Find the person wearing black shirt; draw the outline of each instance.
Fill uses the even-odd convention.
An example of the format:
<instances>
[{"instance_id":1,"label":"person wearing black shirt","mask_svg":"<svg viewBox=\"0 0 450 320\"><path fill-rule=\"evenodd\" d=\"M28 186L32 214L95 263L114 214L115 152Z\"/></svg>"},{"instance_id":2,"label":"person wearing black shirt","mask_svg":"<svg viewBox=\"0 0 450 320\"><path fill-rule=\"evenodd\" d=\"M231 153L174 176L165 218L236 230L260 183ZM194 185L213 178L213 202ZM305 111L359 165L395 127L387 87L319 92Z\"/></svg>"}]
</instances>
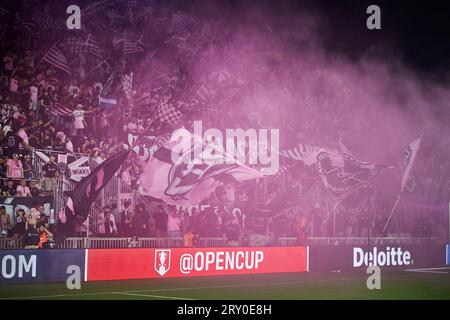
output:
<instances>
[{"instance_id":1,"label":"person wearing black shirt","mask_svg":"<svg viewBox=\"0 0 450 320\"><path fill-rule=\"evenodd\" d=\"M12 197L16 196L16 188L12 179L8 179L7 181L7 185L3 188L2 189L2 196L7 197Z\"/></svg>"},{"instance_id":2,"label":"person wearing black shirt","mask_svg":"<svg viewBox=\"0 0 450 320\"><path fill-rule=\"evenodd\" d=\"M234 217L233 217L226 220L224 225L222 229L223 233L229 243L230 242L237 244L239 243L240 234L241 234L240 226L236 218Z\"/></svg>"},{"instance_id":3,"label":"person wearing black shirt","mask_svg":"<svg viewBox=\"0 0 450 320\"><path fill-rule=\"evenodd\" d=\"M143 237L148 236L149 226L149 214L145 209L144 205L140 204L136 207L136 211L132 219L131 224L134 232L133 233L134 236L139 236Z\"/></svg>"},{"instance_id":4,"label":"person wearing black shirt","mask_svg":"<svg viewBox=\"0 0 450 320\"><path fill-rule=\"evenodd\" d=\"M86 139L84 135L82 134L80 130L79 130L76 135L72 138L72 142L74 150L74 152L81 152L82 147L84 144Z\"/></svg>"},{"instance_id":5,"label":"person wearing black shirt","mask_svg":"<svg viewBox=\"0 0 450 320\"><path fill-rule=\"evenodd\" d=\"M24 159L23 166L23 168L24 178L28 180L33 178L33 168L30 155L26 155Z\"/></svg>"},{"instance_id":6,"label":"person wearing black shirt","mask_svg":"<svg viewBox=\"0 0 450 320\"><path fill-rule=\"evenodd\" d=\"M167 222L168 218L163 206L159 205L157 210L154 215L155 223L155 228L156 236L159 237L165 237L167 233Z\"/></svg>"},{"instance_id":7,"label":"person wearing black shirt","mask_svg":"<svg viewBox=\"0 0 450 320\"><path fill-rule=\"evenodd\" d=\"M36 187L36 185L35 181L30 181L29 183L29 187L31 195L34 197L36 197L40 195L40 191L39 188Z\"/></svg>"},{"instance_id":8,"label":"person wearing black shirt","mask_svg":"<svg viewBox=\"0 0 450 320\"><path fill-rule=\"evenodd\" d=\"M19 147L21 143L24 144L23 139L16 134L12 129L11 132L10 130L5 138L4 144L4 151L5 155L11 158L15 154L19 152Z\"/></svg>"},{"instance_id":9,"label":"person wearing black shirt","mask_svg":"<svg viewBox=\"0 0 450 320\"><path fill-rule=\"evenodd\" d=\"M0 158L0 178L6 178L7 176L7 167L6 162L4 158ZM3 185L3 182L2 183Z\"/></svg>"},{"instance_id":10,"label":"person wearing black shirt","mask_svg":"<svg viewBox=\"0 0 450 320\"><path fill-rule=\"evenodd\" d=\"M24 241L25 245L25 249L37 249L40 241L40 232L36 229L34 225L30 226L29 226L25 233Z\"/></svg>"},{"instance_id":11,"label":"person wearing black shirt","mask_svg":"<svg viewBox=\"0 0 450 320\"><path fill-rule=\"evenodd\" d=\"M14 226L11 231L12 236L15 241L17 241L22 240L25 234L26 229L25 231L26 220L25 213L23 209L18 209L16 212L16 222Z\"/></svg>"}]
</instances>

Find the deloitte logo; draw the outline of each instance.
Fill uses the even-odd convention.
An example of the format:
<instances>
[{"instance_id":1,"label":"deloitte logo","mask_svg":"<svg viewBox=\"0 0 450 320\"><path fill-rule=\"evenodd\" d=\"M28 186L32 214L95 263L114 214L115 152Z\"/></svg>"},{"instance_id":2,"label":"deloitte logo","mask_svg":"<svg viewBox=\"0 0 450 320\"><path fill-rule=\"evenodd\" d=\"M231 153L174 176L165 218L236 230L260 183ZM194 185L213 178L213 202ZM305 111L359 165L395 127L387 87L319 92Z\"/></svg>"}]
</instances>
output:
<instances>
[{"instance_id":1,"label":"deloitte logo","mask_svg":"<svg viewBox=\"0 0 450 320\"><path fill-rule=\"evenodd\" d=\"M387 247L385 251L378 251L378 247L374 247L371 252L366 252L366 254L362 248L355 247L353 250L353 267L359 267L363 265L368 266L397 266L408 265L412 264L411 253L408 251L402 251L401 247L396 248L392 247L393 248Z\"/></svg>"}]
</instances>

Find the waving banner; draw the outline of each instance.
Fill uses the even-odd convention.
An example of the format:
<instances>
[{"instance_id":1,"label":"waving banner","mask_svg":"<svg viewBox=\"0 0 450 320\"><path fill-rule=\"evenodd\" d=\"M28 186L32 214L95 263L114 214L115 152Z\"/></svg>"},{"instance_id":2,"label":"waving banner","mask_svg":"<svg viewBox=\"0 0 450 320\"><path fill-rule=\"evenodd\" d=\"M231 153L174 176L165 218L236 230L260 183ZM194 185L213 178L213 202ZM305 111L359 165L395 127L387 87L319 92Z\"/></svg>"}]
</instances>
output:
<instances>
[{"instance_id":1,"label":"waving banner","mask_svg":"<svg viewBox=\"0 0 450 320\"><path fill-rule=\"evenodd\" d=\"M422 137L411 142L406 148L404 152L404 172L401 183L401 191L402 193L405 189L409 192L413 192L415 188L416 182L416 177L415 173L413 169L414 162L418 151L420 147Z\"/></svg>"},{"instance_id":2,"label":"waving banner","mask_svg":"<svg viewBox=\"0 0 450 320\"><path fill-rule=\"evenodd\" d=\"M170 141L160 148L150 156L139 179L140 189L141 194L147 195L173 205L197 205L204 199L210 196L215 189L225 183L242 181L260 178L264 176L256 170L245 165L239 164L213 164L202 162L195 162L187 163L183 160L191 155L195 155L202 146L202 144L195 144L174 163L171 155L176 152L178 142ZM185 134L190 134L187 130ZM223 154L218 156L226 156Z\"/></svg>"},{"instance_id":3,"label":"waving banner","mask_svg":"<svg viewBox=\"0 0 450 320\"><path fill-rule=\"evenodd\" d=\"M66 206L62 208L58 215L59 219L66 228L63 228L62 232L68 234L77 223L83 223L86 219L89 213L91 205L95 200L100 192L113 176L120 167L127 157L130 151L126 151L124 150L110 157L99 165L87 176L81 179L81 180L76 186L71 196L67 200Z\"/></svg>"}]
</instances>

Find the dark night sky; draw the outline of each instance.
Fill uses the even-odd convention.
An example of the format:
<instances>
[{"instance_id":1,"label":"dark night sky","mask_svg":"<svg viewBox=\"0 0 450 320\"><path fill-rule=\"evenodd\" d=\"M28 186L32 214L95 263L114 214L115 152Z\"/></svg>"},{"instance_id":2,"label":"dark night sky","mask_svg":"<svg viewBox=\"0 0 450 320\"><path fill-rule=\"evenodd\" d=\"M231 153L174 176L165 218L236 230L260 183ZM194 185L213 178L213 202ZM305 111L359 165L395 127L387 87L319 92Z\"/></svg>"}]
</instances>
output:
<instances>
[{"instance_id":1,"label":"dark night sky","mask_svg":"<svg viewBox=\"0 0 450 320\"><path fill-rule=\"evenodd\" d=\"M426 77L436 80L450 80L448 73L450 65L450 1L440 0L330 0L261 0L255 1L231 0L225 1L228 11L238 14L240 8L256 3L260 5L267 4L273 14L291 16L307 10L321 18L321 28L320 32L322 44L331 53L338 53L346 56L350 59L355 59L363 55L380 56L387 60L391 54L401 60L403 64ZM369 15L366 12L367 7L373 4L380 6L381 12L382 29L373 31L366 28L366 20ZM205 2L199 1L201 7Z\"/></svg>"}]
</instances>

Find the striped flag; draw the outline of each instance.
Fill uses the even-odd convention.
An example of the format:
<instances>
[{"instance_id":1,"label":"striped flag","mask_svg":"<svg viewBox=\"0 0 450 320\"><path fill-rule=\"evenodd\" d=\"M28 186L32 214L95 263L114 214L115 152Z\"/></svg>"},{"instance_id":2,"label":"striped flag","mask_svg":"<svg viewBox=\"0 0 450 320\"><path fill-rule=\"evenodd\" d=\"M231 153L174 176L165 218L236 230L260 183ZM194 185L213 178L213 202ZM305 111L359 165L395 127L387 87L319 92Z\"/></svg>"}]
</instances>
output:
<instances>
[{"instance_id":1,"label":"striped flag","mask_svg":"<svg viewBox=\"0 0 450 320\"><path fill-rule=\"evenodd\" d=\"M48 109L47 110L50 115L57 116L71 116L74 110L74 109L71 108L67 106L64 106L60 104L56 104L56 105Z\"/></svg>"},{"instance_id":2,"label":"striped flag","mask_svg":"<svg viewBox=\"0 0 450 320\"><path fill-rule=\"evenodd\" d=\"M222 96L221 103L225 105L228 105L239 92L240 90L240 88L236 86L231 86L224 88L222 91Z\"/></svg>"},{"instance_id":3,"label":"striped flag","mask_svg":"<svg viewBox=\"0 0 450 320\"><path fill-rule=\"evenodd\" d=\"M174 31L178 32L186 30L187 26L195 21L194 20L191 16L181 12L178 12L173 15L171 22L173 27L174 27Z\"/></svg>"},{"instance_id":4,"label":"striped flag","mask_svg":"<svg viewBox=\"0 0 450 320\"><path fill-rule=\"evenodd\" d=\"M57 48L55 43L50 49L44 56L41 60L45 61L55 67L69 74L73 74L72 73L68 65L68 63L65 57L61 51Z\"/></svg>"},{"instance_id":5,"label":"striped flag","mask_svg":"<svg viewBox=\"0 0 450 320\"><path fill-rule=\"evenodd\" d=\"M103 52L98 45L95 39L92 35L93 34L89 34L85 42L85 45L90 53L99 58L102 58L103 56Z\"/></svg>"},{"instance_id":6,"label":"striped flag","mask_svg":"<svg viewBox=\"0 0 450 320\"><path fill-rule=\"evenodd\" d=\"M89 34L86 40L85 40L80 37L71 37L66 40L66 42L69 48L73 53L78 54L83 54L90 53L99 58L102 58L102 51L99 47L93 36Z\"/></svg>"},{"instance_id":7,"label":"striped flag","mask_svg":"<svg viewBox=\"0 0 450 320\"><path fill-rule=\"evenodd\" d=\"M402 193L405 189L409 189L408 186L411 182L410 180L414 179L413 165L418 151L421 143L422 137L419 138L411 142L406 148L404 152L405 153L404 164L405 169L403 175L401 183L401 191Z\"/></svg>"},{"instance_id":8,"label":"striped flag","mask_svg":"<svg viewBox=\"0 0 450 320\"><path fill-rule=\"evenodd\" d=\"M160 74L157 77L157 82L161 81L163 83L167 84L178 79L179 70L179 66L176 64L172 64L168 66L164 66L164 70L160 70Z\"/></svg>"},{"instance_id":9,"label":"striped flag","mask_svg":"<svg viewBox=\"0 0 450 320\"><path fill-rule=\"evenodd\" d=\"M66 39L66 43L70 51L76 54L83 53L87 53L83 45L84 40L80 37L70 37Z\"/></svg>"},{"instance_id":10,"label":"striped flag","mask_svg":"<svg viewBox=\"0 0 450 320\"><path fill-rule=\"evenodd\" d=\"M317 158L318 154L326 150L323 148L318 146L307 144L300 144L297 146L292 148L286 149L280 151L280 155L287 158L299 161L303 161L307 166L315 165L317 162ZM337 152L333 150L332 152Z\"/></svg>"},{"instance_id":11,"label":"striped flag","mask_svg":"<svg viewBox=\"0 0 450 320\"><path fill-rule=\"evenodd\" d=\"M205 102L207 101L214 96L212 85L208 83L203 83L205 84L202 84L198 90L197 89L196 95L201 101Z\"/></svg>"},{"instance_id":12,"label":"striped flag","mask_svg":"<svg viewBox=\"0 0 450 320\"><path fill-rule=\"evenodd\" d=\"M166 44L172 44L177 47L178 47L184 44L189 39L190 35L190 33L188 32L186 33L178 33L172 36L163 43Z\"/></svg>"},{"instance_id":13,"label":"striped flag","mask_svg":"<svg viewBox=\"0 0 450 320\"><path fill-rule=\"evenodd\" d=\"M7 10L2 7L0 7L0 17L3 17L9 14L9 12Z\"/></svg>"},{"instance_id":14,"label":"striped flag","mask_svg":"<svg viewBox=\"0 0 450 320\"><path fill-rule=\"evenodd\" d=\"M143 44L138 36L132 32L125 30L124 33L124 54L127 55L133 54L140 53L144 52Z\"/></svg>"},{"instance_id":15,"label":"striped flag","mask_svg":"<svg viewBox=\"0 0 450 320\"><path fill-rule=\"evenodd\" d=\"M32 16L32 20L36 23L41 30L46 30L54 28L59 25L58 24L49 14L41 10L36 10Z\"/></svg>"},{"instance_id":16,"label":"striped flag","mask_svg":"<svg viewBox=\"0 0 450 320\"><path fill-rule=\"evenodd\" d=\"M19 28L20 30L24 30L28 32L31 32L35 30L36 28L37 27L35 22L31 19L23 19L19 21Z\"/></svg>"},{"instance_id":17,"label":"striped flag","mask_svg":"<svg viewBox=\"0 0 450 320\"><path fill-rule=\"evenodd\" d=\"M81 13L83 17L88 18L89 18L95 15L100 12L103 12L105 9L107 2L106 0L101 0L103 1L98 1L91 4L82 9L82 13Z\"/></svg>"}]
</instances>

